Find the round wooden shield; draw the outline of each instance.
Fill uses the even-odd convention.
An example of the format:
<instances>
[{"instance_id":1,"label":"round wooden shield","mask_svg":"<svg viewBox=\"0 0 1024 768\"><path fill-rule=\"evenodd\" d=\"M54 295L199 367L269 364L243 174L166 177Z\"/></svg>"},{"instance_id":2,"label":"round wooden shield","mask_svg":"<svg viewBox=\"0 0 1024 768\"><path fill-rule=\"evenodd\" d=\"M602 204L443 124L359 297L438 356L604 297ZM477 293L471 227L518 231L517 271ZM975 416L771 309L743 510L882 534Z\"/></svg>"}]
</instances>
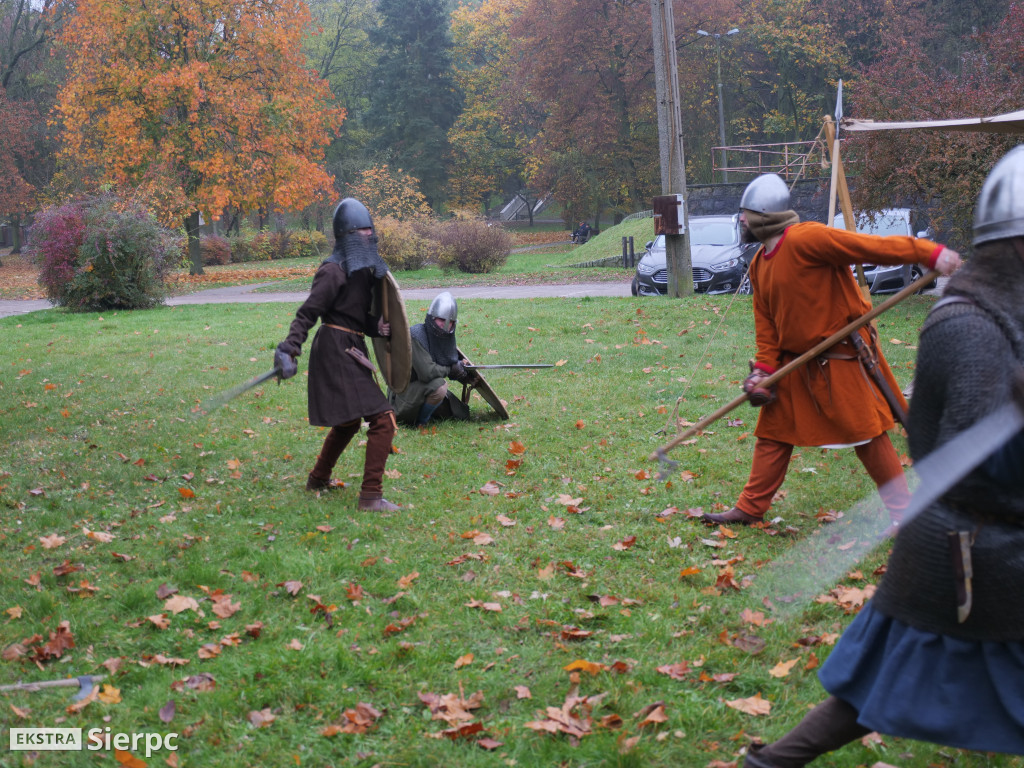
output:
<instances>
[{"instance_id":1,"label":"round wooden shield","mask_svg":"<svg viewBox=\"0 0 1024 768\"><path fill-rule=\"evenodd\" d=\"M501 400L486 381L480 371L474 371L478 377L477 382L472 385L463 384L462 402L468 405L469 400L473 390L503 419L507 420L510 416ZM472 365L472 362L460 349L456 348L460 358L465 359L468 364Z\"/></svg>"},{"instance_id":2,"label":"round wooden shield","mask_svg":"<svg viewBox=\"0 0 1024 768\"><path fill-rule=\"evenodd\" d=\"M378 366L388 386L393 392L400 393L407 389L411 374L412 356L410 328L399 286L390 270L378 283L378 289L375 293L372 312L382 317L391 327L391 334L389 338L373 337L372 343Z\"/></svg>"}]
</instances>

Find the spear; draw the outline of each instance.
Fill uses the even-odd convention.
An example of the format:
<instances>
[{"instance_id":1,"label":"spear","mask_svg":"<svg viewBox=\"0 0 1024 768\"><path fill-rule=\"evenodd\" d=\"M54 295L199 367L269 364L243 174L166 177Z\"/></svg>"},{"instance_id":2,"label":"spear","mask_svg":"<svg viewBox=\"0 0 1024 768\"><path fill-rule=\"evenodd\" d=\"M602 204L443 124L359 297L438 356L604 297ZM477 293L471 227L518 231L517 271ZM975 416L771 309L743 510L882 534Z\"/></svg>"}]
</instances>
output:
<instances>
[{"instance_id":1,"label":"spear","mask_svg":"<svg viewBox=\"0 0 1024 768\"><path fill-rule=\"evenodd\" d=\"M854 332L906 298L929 284L941 275L938 271L932 270L897 293L779 369L759 383L759 387L768 388L780 380L844 339ZM744 392L708 416L703 418L649 455L649 460L663 460L667 452L746 402L749 398L748 393Z\"/></svg>"}]
</instances>

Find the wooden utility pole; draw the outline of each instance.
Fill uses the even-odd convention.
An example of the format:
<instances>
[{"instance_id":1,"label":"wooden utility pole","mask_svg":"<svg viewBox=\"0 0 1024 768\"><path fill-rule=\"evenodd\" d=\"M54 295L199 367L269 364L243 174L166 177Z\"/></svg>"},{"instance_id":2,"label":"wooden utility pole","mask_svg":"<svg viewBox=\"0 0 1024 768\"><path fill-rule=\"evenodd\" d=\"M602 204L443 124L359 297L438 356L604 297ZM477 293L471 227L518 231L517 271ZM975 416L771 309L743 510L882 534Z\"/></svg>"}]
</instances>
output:
<instances>
[{"instance_id":1,"label":"wooden utility pole","mask_svg":"<svg viewBox=\"0 0 1024 768\"><path fill-rule=\"evenodd\" d=\"M683 201L679 212L681 233L665 235L668 276L668 297L678 297L693 295L693 279L688 224L685 169L680 105L678 99L678 72L671 0L651 0L656 93L659 132L660 164L663 195L680 195Z\"/></svg>"}]
</instances>

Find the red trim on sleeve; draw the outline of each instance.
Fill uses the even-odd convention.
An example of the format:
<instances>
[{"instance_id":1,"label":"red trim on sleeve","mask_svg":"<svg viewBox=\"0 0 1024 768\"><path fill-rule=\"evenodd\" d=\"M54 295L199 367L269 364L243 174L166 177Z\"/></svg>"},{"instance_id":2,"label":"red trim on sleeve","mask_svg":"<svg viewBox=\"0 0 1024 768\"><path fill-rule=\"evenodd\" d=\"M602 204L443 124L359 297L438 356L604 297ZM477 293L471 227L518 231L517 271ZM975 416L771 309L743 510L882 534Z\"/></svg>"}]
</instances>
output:
<instances>
[{"instance_id":1,"label":"red trim on sleeve","mask_svg":"<svg viewBox=\"0 0 1024 768\"><path fill-rule=\"evenodd\" d=\"M940 254L945 247L944 245L938 244L933 251L928 260L927 264L930 269L935 269L937 260Z\"/></svg>"},{"instance_id":2,"label":"red trim on sleeve","mask_svg":"<svg viewBox=\"0 0 1024 768\"><path fill-rule=\"evenodd\" d=\"M770 375L775 373L776 369L766 364L758 362L754 364L754 368L764 372Z\"/></svg>"}]
</instances>

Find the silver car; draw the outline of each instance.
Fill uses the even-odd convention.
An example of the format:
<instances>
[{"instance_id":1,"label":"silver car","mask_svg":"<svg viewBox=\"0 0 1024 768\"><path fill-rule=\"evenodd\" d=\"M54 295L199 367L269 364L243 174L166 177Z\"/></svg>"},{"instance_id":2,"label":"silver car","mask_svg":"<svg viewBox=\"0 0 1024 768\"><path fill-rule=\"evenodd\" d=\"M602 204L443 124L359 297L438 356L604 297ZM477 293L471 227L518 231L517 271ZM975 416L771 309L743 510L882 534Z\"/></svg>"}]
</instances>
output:
<instances>
[{"instance_id":1,"label":"silver car","mask_svg":"<svg viewBox=\"0 0 1024 768\"><path fill-rule=\"evenodd\" d=\"M914 236L921 238L927 238L931 236L930 230L919 231L915 234L913 226L915 219L914 213L909 208L894 208L882 210L874 214L861 213L857 215L856 232L885 236L894 235ZM920 264L891 266L885 265L863 264L863 271L871 294L896 292L925 274ZM842 213L835 215L835 227L845 229L845 221ZM921 290L936 288L935 281Z\"/></svg>"},{"instance_id":2,"label":"silver car","mask_svg":"<svg viewBox=\"0 0 1024 768\"><path fill-rule=\"evenodd\" d=\"M738 215L728 216L697 216L688 218L691 250L691 260L695 292L712 294L735 293L750 293L750 283L745 278L748 261L756 249L757 243L741 243ZM652 241L647 243L644 254L637 264L635 277L631 287L633 295L648 296L666 295L668 278L664 235L659 235Z\"/></svg>"}]
</instances>

